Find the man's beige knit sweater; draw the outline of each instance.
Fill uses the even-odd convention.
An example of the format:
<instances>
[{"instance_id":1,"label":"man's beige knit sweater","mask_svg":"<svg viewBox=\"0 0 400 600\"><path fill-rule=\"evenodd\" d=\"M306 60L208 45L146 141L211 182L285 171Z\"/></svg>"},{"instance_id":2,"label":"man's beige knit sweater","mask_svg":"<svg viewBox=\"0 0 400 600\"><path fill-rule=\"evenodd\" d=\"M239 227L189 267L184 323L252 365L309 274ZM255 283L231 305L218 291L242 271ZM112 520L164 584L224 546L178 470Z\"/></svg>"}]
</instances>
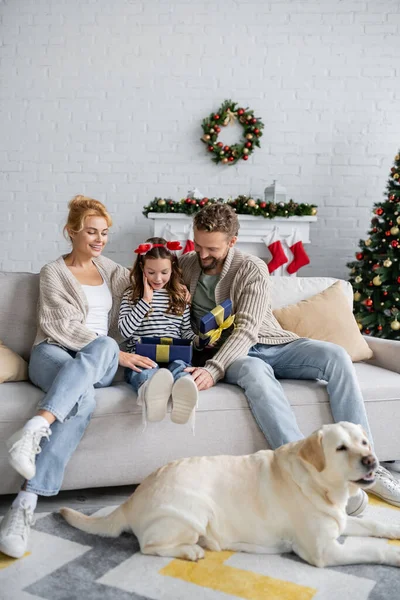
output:
<instances>
[{"instance_id":1,"label":"man's beige knit sweater","mask_svg":"<svg viewBox=\"0 0 400 600\"><path fill-rule=\"evenodd\" d=\"M209 371L215 382L224 377L225 372L229 365L240 357L247 355L250 348L257 343L268 344L282 344L298 339L297 335L282 329L272 312L270 296L270 279L268 269L264 261L254 256L244 254L235 248L229 250L215 291L216 305L228 299L232 301L235 317L235 329L212 359L206 362L205 368ZM201 271L196 253L192 252L180 257L179 263L183 271L184 280L193 298Z\"/></svg>"},{"instance_id":2,"label":"man's beige knit sweater","mask_svg":"<svg viewBox=\"0 0 400 600\"><path fill-rule=\"evenodd\" d=\"M96 333L88 329L85 324L88 310L87 300L81 285L66 266L63 256L55 261L44 266L40 273L40 287L38 307L38 328L34 346L45 340L75 351L78 351L97 337ZM109 316L109 335L119 342L123 342L117 328L119 309L123 293L129 284L129 271L108 258L102 256L92 259L109 288L113 299L112 306Z\"/></svg>"}]
</instances>

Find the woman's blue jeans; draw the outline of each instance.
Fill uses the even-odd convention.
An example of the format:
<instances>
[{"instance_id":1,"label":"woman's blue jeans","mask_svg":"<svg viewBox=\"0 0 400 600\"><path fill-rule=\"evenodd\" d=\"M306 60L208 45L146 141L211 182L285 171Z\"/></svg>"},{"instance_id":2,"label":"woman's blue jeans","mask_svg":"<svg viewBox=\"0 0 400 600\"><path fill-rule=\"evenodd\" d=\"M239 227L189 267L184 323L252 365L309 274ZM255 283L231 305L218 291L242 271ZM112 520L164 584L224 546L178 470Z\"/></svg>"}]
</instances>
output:
<instances>
[{"instance_id":1,"label":"woman's blue jeans","mask_svg":"<svg viewBox=\"0 0 400 600\"><path fill-rule=\"evenodd\" d=\"M95 407L95 388L106 387L111 384L118 368L119 354L118 344L109 336L100 336L77 352L68 350L56 345L43 342L33 348L29 365L29 376L32 382L46 392L37 409L47 410L55 416L56 420L51 426L52 435L48 441L42 438L41 451L36 458L36 474L26 485L26 490L44 496L56 495L61 487L66 465L79 443L89 422Z\"/></svg>"}]
</instances>

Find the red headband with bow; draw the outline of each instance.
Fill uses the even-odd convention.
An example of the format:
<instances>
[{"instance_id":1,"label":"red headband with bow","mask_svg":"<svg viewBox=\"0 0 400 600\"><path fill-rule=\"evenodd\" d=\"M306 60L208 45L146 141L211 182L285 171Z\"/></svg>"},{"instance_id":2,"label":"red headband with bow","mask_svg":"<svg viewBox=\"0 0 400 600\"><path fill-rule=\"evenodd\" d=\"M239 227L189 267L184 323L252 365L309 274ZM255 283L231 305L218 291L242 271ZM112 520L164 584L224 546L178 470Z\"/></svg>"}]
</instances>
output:
<instances>
[{"instance_id":1,"label":"red headband with bow","mask_svg":"<svg viewBox=\"0 0 400 600\"><path fill-rule=\"evenodd\" d=\"M152 248L163 247L171 251L177 251L183 249L179 241L168 241L164 244L156 243L155 244L148 242L140 244L134 251L136 254L144 255L152 249Z\"/></svg>"}]
</instances>

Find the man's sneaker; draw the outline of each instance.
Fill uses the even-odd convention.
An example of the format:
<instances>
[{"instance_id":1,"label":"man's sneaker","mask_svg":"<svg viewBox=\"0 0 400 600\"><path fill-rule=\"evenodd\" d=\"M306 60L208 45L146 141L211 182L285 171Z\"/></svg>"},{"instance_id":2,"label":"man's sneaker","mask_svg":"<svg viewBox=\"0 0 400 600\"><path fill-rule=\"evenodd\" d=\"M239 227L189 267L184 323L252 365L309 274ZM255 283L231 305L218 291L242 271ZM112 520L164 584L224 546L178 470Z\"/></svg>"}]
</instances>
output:
<instances>
[{"instance_id":1,"label":"man's sneaker","mask_svg":"<svg viewBox=\"0 0 400 600\"><path fill-rule=\"evenodd\" d=\"M21 505L16 507L11 507L0 524L0 551L9 556L15 558L20 558L25 554L27 547L30 529L34 522L34 515L31 507L22 501Z\"/></svg>"},{"instance_id":2,"label":"man's sneaker","mask_svg":"<svg viewBox=\"0 0 400 600\"><path fill-rule=\"evenodd\" d=\"M143 394L146 410L147 420L150 422L155 422L162 421L166 416L168 401L171 395L172 388L174 381L171 371L162 367L141 387L146 386L143 390Z\"/></svg>"},{"instance_id":3,"label":"man's sneaker","mask_svg":"<svg viewBox=\"0 0 400 600\"><path fill-rule=\"evenodd\" d=\"M19 430L6 442L9 450L9 462L12 467L27 480L33 479L36 471L35 463L36 455L41 452L40 442L43 437L49 438L51 434L51 428L45 426L35 430L23 429Z\"/></svg>"},{"instance_id":4,"label":"man's sneaker","mask_svg":"<svg viewBox=\"0 0 400 600\"><path fill-rule=\"evenodd\" d=\"M349 498L346 508L346 511L349 516L357 516L361 514L365 509L368 503L368 496L363 489L359 489L356 495Z\"/></svg>"},{"instance_id":5,"label":"man's sneaker","mask_svg":"<svg viewBox=\"0 0 400 600\"><path fill-rule=\"evenodd\" d=\"M185 376L178 379L173 386L172 391L172 403L171 420L177 424L186 424L192 412L197 403L198 397L198 389L195 382L191 376Z\"/></svg>"},{"instance_id":6,"label":"man's sneaker","mask_svg":"<svg viewBox=\"0 0 400 600\"><path fill-rule=\"evenodd\" d=\"M392 471L399 472L400 474L400 460L394 460L390 461L382 461L380 464L387 469Z\"/></svg>"},{"instance_id":7,"label":"man's sneaker","mask_svg":"<svg viewBox=\"0 0 400 600\"><path fill-rule=\"evenodd\" d=\"M375 483L369 490L369 492L384 500L390 504L400 507L400 481L395 478L388 470L381 466L377 469Z\"/></svg>"}]
</instances>

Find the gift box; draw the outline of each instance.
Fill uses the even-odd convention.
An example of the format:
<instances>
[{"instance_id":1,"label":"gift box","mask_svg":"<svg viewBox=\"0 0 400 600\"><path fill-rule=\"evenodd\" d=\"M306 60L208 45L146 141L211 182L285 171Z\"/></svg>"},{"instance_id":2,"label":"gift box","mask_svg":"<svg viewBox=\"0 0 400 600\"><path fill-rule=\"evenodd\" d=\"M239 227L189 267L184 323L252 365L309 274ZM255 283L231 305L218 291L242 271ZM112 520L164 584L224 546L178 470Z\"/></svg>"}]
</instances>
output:
<instances>
[{"instance_id":1,"label":"gift box","mask_svg":"<svg viewBox=\"0 0 400 600\"><path fill-rule=\"evenodd\" d=\"M213 344L219 340L223 331L229 328L233 325L235 317L232 313L232 301L228 299L215 307L212 311L203 316L200 321L199 329L200 345L204 346L208 344Z\"/></svg>"},{"instance_id":2,"label":"gift box","mask_svg":"<svg viewBox=\"0 0 400 600\"><path fill-rule=\"evenodd\" d=\"M149 358L158 363L168 363L180 359L187 363L191 363L192 359L193 347L192 341L188 339L173 338L165 337L142 337L136 343L136 353Z\"/></svg>"}]
</instances>

